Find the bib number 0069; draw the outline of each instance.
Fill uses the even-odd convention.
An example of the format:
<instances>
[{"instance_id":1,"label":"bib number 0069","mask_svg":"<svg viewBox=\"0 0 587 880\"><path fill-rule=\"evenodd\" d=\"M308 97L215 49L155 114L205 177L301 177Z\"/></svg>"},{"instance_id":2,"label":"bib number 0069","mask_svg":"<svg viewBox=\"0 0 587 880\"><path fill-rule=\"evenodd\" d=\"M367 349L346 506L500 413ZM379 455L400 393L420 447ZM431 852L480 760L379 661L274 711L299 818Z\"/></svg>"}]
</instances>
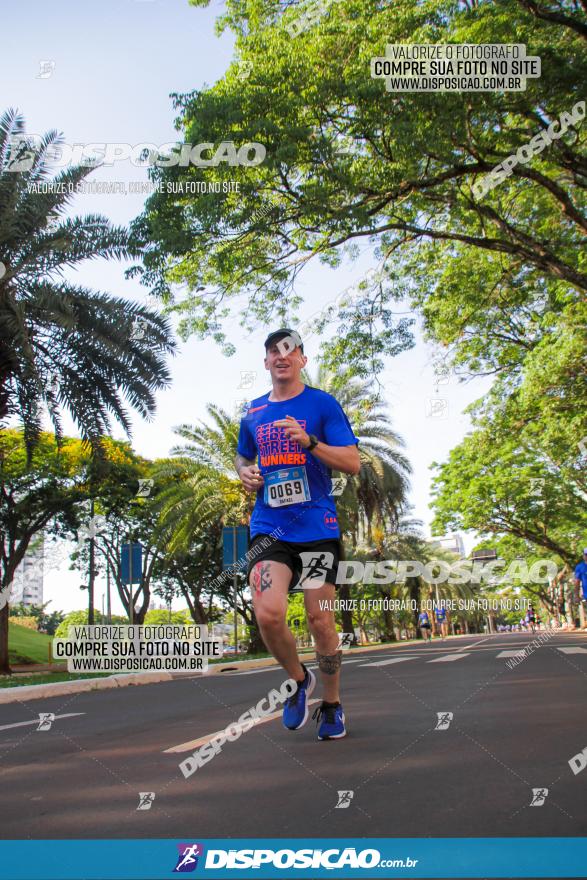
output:
<instances>
[{"instance_id":1,"label":"bib number 0069","mask_svg":"<svg viewBox=\"0 0 587 880\"><path fill-rule=\"evenodd\" d=\"M303 492L303 489L301 481L297 480L292 482L287 482L283 484L270 485L269 490L270 498L273 500L286 497L291 497L295 494L300 496Z\"/></svg>"}]
</instances>

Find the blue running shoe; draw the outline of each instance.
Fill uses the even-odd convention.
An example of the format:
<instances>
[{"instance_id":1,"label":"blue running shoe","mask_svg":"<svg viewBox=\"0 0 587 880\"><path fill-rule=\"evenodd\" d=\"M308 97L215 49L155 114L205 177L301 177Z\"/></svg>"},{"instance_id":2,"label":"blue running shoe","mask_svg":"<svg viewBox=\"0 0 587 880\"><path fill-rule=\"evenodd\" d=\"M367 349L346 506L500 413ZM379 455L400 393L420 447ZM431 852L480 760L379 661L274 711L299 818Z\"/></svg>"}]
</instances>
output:
<instances>
[{"instance_id":1,"label":"blue running shoe","mask_svg":"<svg viewBox=\"0 0 587 880\"><path fill-rule=\"evenodd\" d=\"M310 696L314 690L316 683L316 679L312 671L307 669L304 665L305 673L305 678L303 683L298 685L297 691L290 697L285 702L283 713L283 723L286 728L292 730L296 730L302 727L307 721L309 712L308 704Z\"/></svg>"},{"instance_id":2,"label":"blue running shoe","mask_svg":"<svg viewBox=\"0 0 587 880\"><path fill-rule=\"evenodd\" d=\"M312 719L316 718L317 723L321 722L318 734L318 739L321 740L341 738L346 735L345 718L342 706L339 702L336 706L322 702L321 706L317 708L313 714Z\"/></svg>"}]
</instances>

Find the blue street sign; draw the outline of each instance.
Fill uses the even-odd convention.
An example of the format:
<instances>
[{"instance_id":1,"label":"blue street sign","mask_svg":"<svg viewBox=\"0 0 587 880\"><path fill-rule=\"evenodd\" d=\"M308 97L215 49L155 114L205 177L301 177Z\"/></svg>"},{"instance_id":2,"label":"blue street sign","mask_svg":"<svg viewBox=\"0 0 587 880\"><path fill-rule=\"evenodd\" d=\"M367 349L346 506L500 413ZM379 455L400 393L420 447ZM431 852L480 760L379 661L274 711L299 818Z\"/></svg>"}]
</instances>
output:
<instances>
[{"instance_id":1,"label":"blue street sign","mask_svg":"<svg viewBox=\"0 0 587 880\"><path fill-rule=\"evenodd\" d=\"M223 568L225 569L242 560L246 555L248 551L248 527L244 526L238 526L234 527L223 527Z\"/></svg>"},{"instance_id":2,"label":"blue street sign","mask_svg":"<svg viewBox=\"0 0 587 880\"><path fill-rule=\"evenodd\" d=\"M142 578L142 545L138 542L133 542L132 547L132 567L130 556L130 543L123 543L121 549L121 580L123 584L127 585L131 583L140 583ZM132 569L132 582L131 579L131 567Z\"/></svg>"}]
</instances>

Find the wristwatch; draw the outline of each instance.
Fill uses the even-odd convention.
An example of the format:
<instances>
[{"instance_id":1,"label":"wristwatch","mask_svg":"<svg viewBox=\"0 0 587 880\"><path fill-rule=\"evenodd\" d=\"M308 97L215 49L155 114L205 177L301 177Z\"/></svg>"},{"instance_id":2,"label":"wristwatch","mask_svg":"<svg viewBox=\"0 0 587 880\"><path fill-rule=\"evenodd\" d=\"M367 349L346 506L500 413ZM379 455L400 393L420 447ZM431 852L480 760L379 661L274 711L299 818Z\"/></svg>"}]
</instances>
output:
<instances>
[{"instance_id":1,"label":"wristwatch","mask_svg":"<svg viewBox=\"0 0 587 880\"><path fill-rule=\"evenodd\" d=\"M320 441L319 440L314 434L309 434L310 443L308 447L305 448L309 451L310 451L314 449Z\"/></svg>"}]
</instances>

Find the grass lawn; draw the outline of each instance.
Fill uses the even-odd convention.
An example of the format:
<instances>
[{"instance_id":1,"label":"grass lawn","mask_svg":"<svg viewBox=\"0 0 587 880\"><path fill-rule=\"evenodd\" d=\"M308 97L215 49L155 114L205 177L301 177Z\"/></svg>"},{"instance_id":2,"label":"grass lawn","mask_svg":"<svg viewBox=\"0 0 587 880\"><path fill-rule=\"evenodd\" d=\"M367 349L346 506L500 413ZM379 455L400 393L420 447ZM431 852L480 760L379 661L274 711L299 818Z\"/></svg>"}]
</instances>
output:
<instances>
[{"instance_id":1,"label":"grass lawn","mask_svg":"<svg viewBox=\"0 0 587 880\"><path fill-rule=\"evenodd\" d=\"M9 624L9 661L11 665L15 665L31 663L38 663L47 664L49 660L49 646L52 641L53 637L14 623L10 619Z\"/></svg>"}]
</instances>

